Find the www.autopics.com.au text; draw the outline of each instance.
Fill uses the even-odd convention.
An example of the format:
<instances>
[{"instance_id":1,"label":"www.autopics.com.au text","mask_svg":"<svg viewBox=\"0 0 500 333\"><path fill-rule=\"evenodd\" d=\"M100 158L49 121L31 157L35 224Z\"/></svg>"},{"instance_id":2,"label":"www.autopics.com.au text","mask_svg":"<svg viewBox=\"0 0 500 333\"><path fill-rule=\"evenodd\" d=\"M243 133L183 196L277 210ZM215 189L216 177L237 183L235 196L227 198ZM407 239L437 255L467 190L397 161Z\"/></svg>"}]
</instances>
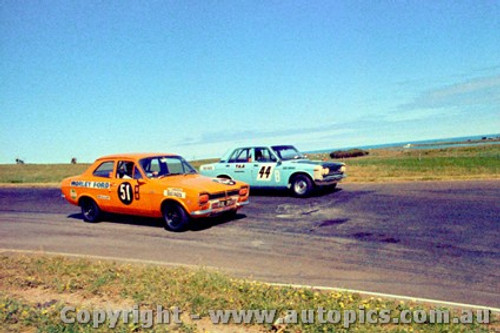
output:
<instances>
[{"instance_id":1,"label":"www.autopics.com.au text","mask_svg":"<svg viewBox=\"0 0 500 333\"><path fill-rule=\"evenodd\" d=\"M356 310L329 310L319 307L316 309L278 311L274 309L268 310L209 310L208 314L211 322L215 325L226 324L311 324L315 323L322 324L340 324L347 329L355 323L371 325L384 324L422 324L426 323L437 324L490 324L490 311L486 309L482 310L462 310L459 315L452 315L449 310L403 310L395 312L394 310L369 310L361 307ZM77 310L71 306L64 307L60 314L61 321L66 324L92 324L93 329L105 325L113 329L121 321L125 324L131 323L139 325L143 328L149 328L161 324L182 324L181 316L182 310L177 307L171 307L167 309L160 305L154 309L140 309L138 305L134 305L131 309L117 310ZM193 321L201 319L197 314L189 316Z\"/></svg>"}]
</instances>

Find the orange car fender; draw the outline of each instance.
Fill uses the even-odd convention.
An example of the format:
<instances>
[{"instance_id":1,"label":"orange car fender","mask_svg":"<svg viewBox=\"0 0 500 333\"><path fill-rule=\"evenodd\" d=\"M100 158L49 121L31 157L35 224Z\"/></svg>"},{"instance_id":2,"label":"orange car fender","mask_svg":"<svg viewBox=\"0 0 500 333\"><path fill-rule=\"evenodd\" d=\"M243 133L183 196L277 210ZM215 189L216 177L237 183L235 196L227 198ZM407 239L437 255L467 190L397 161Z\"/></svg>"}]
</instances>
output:
<instances>
[{"instance_id":1,"label":"orange car fender","mask_svg":"<svg viewBox=\"0 0 500 333\"><path fill-rule=\"evenodd\" d=\"M88 198L94 201L99 207L99 208L103 208L99 206L99 203L97 199L92 194L85 192L84 193L78 194L76 201L76 202L79 207L82 200L83 199Z\"/></svg>"},{"instance_id":2,"label":"orange car fender","mask_svg":"<svg viewBox=\"0 0 500 333\"><path fill-rule=\"evenodd\" d=\"M94 196L90 193L86 191L83 192L79 191L83 188L81 188L78 190L69 186L69 182L67 185L65 184L62 189L62 192L66 199L71 203L75 205L80 206L80 201L84 198L89 198L93 200L94 202L98 203L98 202Z\"/></svg>"},{"instance_id":3,"label":"orange car fender","mask_svg":"<svg viewBox=\"0 0 500 333\"><path fill-rule=\"evenodd\" d=\"M163 205L168 202L173 202L180 205L185 211L189 216L192 210L182 201L172 197L167 197L162 200L160 206L160 212L163 216Z\"/></svg>"}]
</instances>

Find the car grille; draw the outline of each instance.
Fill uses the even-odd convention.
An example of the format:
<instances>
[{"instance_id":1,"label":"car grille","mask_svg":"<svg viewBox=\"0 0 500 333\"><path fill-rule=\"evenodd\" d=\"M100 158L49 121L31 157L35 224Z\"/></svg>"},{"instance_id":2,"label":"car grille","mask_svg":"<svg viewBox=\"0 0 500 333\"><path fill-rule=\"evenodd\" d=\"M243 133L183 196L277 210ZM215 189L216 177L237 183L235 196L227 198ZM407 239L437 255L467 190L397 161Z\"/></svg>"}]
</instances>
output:
<instances>
[{"instance_id":1,"label":"car grille","mask_svg":"<svg viewBox=\"0 0 500 333\"><path fill-rule=\"evenodd\" d=\"M226 197L226 193L224 192L219 192L215 193L209 194L209 198L210 200L223 198Z\"/></svg>"},{"instance_id":2,"label":"car grille","mask_svg":"<svg viewBox=\"0 0 500 333\"><path fill-rule=\"evenodd\" d=\"M209 194L209 200L225 198L226 197L234 196L239 195L239 190L237 189L235 190L226 191L222 192L218 192Z\"/></svg>"},{"instance_id":3,"label":"car grille","mask_svg":"<svg viewBox=\"0 0 500 333\"><path fill-rule=\"evenodd\" d=\"M330 171L327 176L331 176L344 174L338 170L334 171Z\"/></svg>"},{"instance_id":4,"label":"car grille","mask_svg":"<svg viewBox=\"0 0 500 333\"><path fill-rule=\"evenodd\" d=\"M239 190L230 190L232 191L227 191L227 196L234 196L239 195Z\"/></svg>"},{"instance_id":5,"label":"car grille","mask_svg":"<svg viewBox=\"0 0 500 333\"><path fill-rule=\"evenodd\" d=\"M323 167L327 167L329 169L329 173L326 176L326 177L331 176L342 174L343 174L340 170L342 166L342 165L330 163L325 163L324 162Z\"/></svg>"}]
</instances>

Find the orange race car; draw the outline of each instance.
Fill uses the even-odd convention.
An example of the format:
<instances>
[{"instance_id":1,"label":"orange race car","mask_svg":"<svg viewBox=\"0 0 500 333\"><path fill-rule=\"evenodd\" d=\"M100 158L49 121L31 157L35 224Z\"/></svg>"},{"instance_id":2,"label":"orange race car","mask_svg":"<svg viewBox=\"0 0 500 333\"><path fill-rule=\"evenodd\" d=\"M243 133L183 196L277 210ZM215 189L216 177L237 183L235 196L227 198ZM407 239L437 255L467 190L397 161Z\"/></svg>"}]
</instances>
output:
<instances>
[{"instance_id":1,"label":"orange race car","mask_svg":"<svg viewBox=\"0 0 500 333\"><path fill-rule=\"evenodd\" d=\"M98 159L81 175L64 179L62 183L62 194L70 203L81 207L84 220L91 222L97 221L100 217L102 212L106 212L154 217L163 217L167 229L174 231L185 229L192 218L199 218L224 213L235 215L238 209L248 204L249 190L248 184L242 182L224 179L211 178L199 175L193 167L180 156L172 154L125 154L102 157Z\"/></svg>"}]
</instances>

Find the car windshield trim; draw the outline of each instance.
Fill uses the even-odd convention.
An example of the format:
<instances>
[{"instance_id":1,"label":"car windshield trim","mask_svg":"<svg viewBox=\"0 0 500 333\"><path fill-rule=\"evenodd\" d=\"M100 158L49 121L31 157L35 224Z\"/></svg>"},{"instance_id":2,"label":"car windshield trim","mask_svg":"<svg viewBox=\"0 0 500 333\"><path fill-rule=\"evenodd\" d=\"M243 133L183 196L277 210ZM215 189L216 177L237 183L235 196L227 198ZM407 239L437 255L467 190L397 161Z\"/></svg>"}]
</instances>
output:
<instances>
[{"instance_id":1,"label":"car windshield trim","mask_svg":"<svg viewBox=\"0 0 500 333\"><path fill-rule=\"evenodd\" d=\"M157 155L159 156L152 156L139 160L139 166L142 170L146 177L150 179L156 179L160 177L164 177L178 175L196 174L197 172L195 168L188 163L185 159L180 156L175 155L169 156ZM175 171L171 172L171 167L175 167ZM170 167L168 161L170 159Z\"/></svg>"},{"instance_id":2,"label":"car windshield trim","mask_svg":"<svg viewBox=\"0 0 500 333\"><path fill-rule=\"evenodd\" d=\"M303 159L306 157L299 152L294 146L288 145L281 145L279 146L273 146L271 147L274 153L282 160L286 160ZM282 153L286 151L295 152L292 154L284 154Z\"/></svg>"}]
</instances>

